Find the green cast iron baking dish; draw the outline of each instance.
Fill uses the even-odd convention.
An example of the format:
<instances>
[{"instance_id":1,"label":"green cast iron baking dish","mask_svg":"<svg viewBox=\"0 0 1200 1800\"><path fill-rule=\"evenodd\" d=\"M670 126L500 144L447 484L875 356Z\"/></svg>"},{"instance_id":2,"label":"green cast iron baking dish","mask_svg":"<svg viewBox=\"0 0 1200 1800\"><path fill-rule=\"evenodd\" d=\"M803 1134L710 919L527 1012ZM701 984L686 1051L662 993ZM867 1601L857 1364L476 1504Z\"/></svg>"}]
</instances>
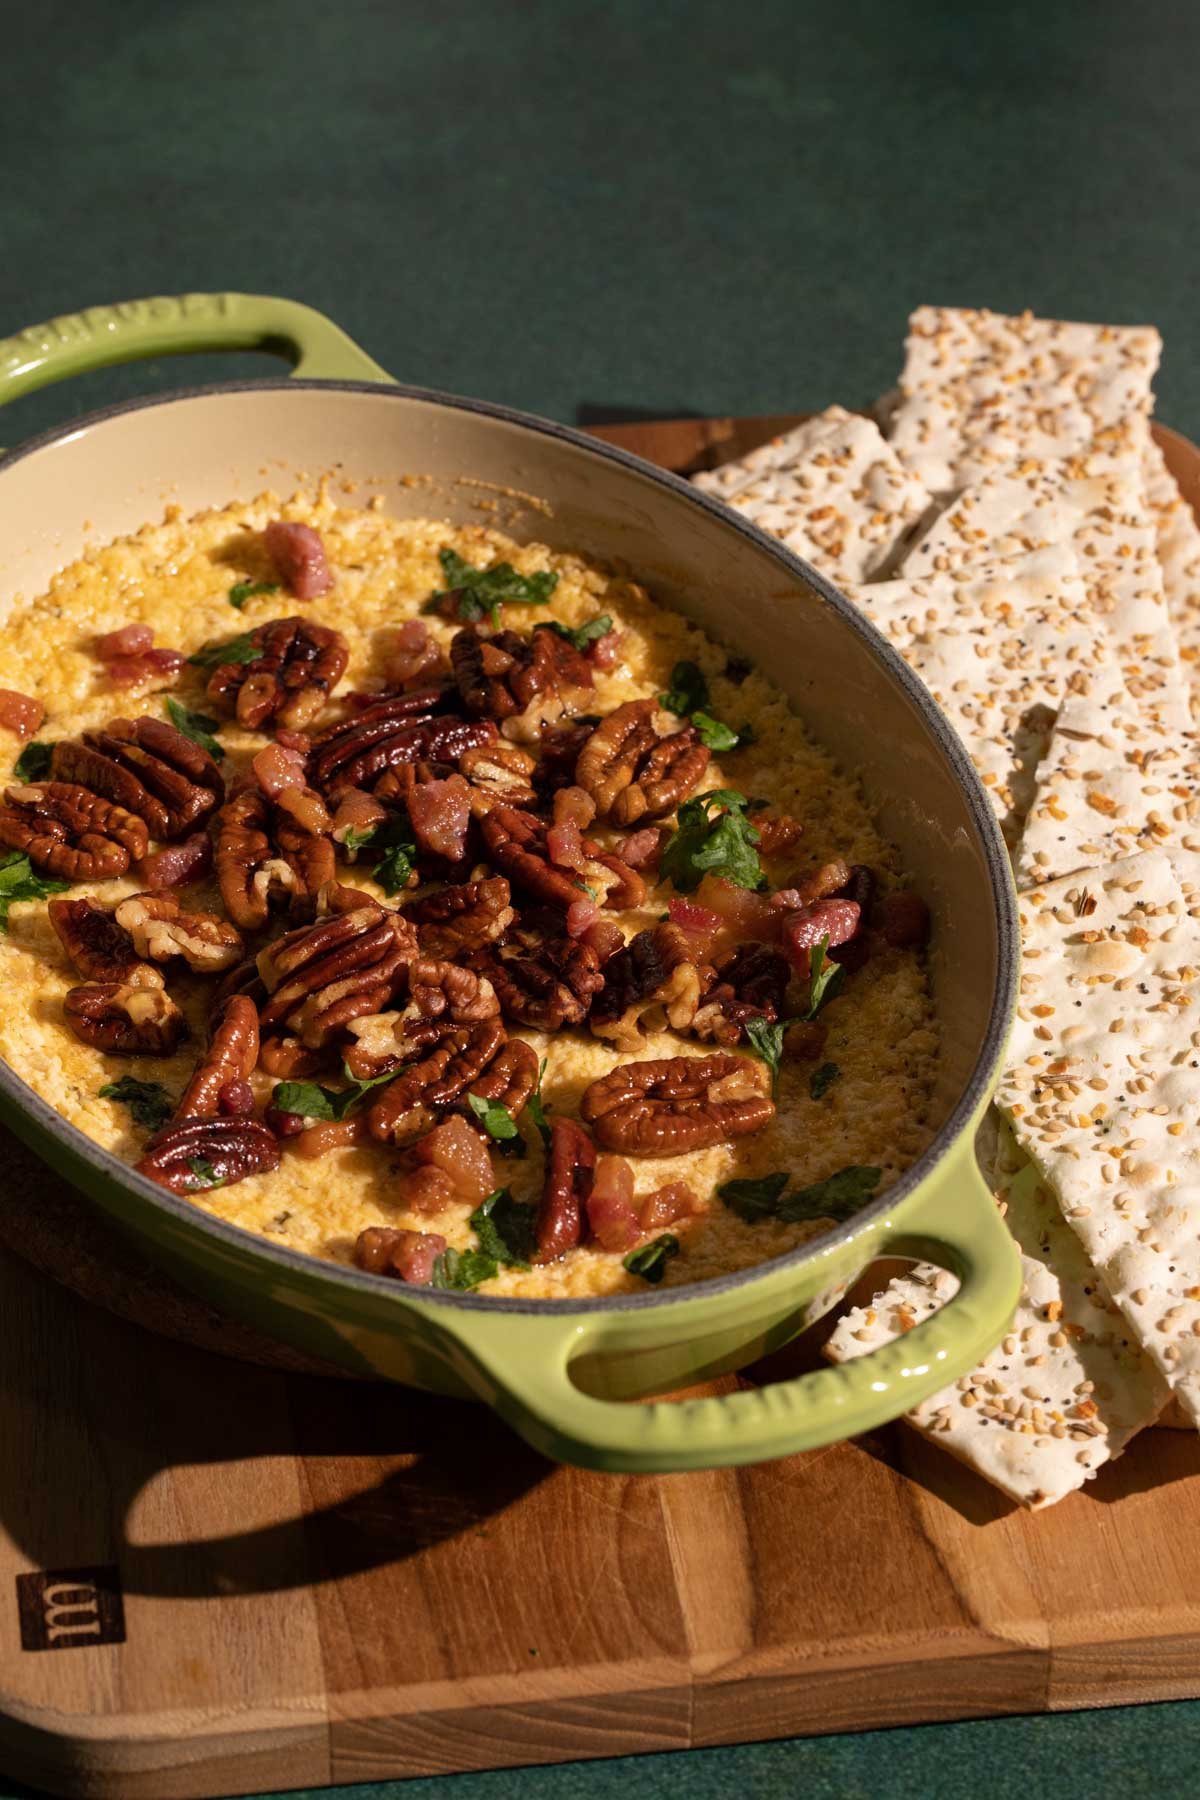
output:
<instances>
[{"instance_id":1,"label":"green cast iron baking dish","mask_svg":"<svg viewBox=\"0 0 1200 1800\"><path fill-rule=\"evenodd\" d=\"M897 1415L969 1368L1003 1335L1019 1294L1019 1259L976 1167L972 1139L995 1078L1014 999L1018 957L1014 901L1002 841L966 754L932 701L882 639L825 580L739 516L647 463L564 427L479 402L398 386L327 319L293 302L238 295L185 295L93 309L0 341L0 401L99 364L191 350L273 347L295 362L295 377L180 392L99 412L0 458L0 602L43 592L52 573L93 543L136 530L169 499L191 513L334 470L367 485L395 514L477 518L481 498L533 496L512 532L628 567L658 597L770 672L822 743L858 772L934 916L931 969L942 1042L937 1139L900 1181L850 1222L778 1261L691 1288L582 1301L516 1301L411 1288L268 1244L145 1181L70 1125L0 1064L0 1111L16 1132L117 1221L164 1269L219 1308L347 1369L490 1403L542 1452L612 1472L682 1470L774 1458L863 1431ZM884 1254L928 1258L956 1273L961 1285L953 1302L898 1341L852 1363L728 1397L625 1405L738 1367L781 1345L825 1311L866 1264Z\"/></svg>"}]
</instances>

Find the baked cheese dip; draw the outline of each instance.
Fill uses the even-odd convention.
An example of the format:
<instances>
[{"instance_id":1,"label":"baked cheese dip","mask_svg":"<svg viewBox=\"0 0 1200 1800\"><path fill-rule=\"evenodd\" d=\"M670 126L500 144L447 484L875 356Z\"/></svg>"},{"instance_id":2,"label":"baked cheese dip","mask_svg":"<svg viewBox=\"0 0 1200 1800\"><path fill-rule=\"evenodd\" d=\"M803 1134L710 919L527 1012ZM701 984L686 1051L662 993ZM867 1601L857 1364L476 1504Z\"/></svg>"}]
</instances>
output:
<instances>
[{"instance_id":1,"label":"baked cheese dip","mask_svg":"<svg viewBox=\"0 0 1200 1800\"><path fill-rule=\"evenodd\" d=\"M924 968L926 910L873 821L857 781L815 745L772 684L624 578L498 532L343 505L325 488L316 498L274 496L152 526L86 555L8 617L0 737L10 775L0 810L0 1051L19 1076L75 1126L179 1196L272 1241L408 1282L534 1298L600 1295L704 1281L781 1255L847 1217L895 1180L929 1143L937 1038Z\"/></svg>"}]
</instances>

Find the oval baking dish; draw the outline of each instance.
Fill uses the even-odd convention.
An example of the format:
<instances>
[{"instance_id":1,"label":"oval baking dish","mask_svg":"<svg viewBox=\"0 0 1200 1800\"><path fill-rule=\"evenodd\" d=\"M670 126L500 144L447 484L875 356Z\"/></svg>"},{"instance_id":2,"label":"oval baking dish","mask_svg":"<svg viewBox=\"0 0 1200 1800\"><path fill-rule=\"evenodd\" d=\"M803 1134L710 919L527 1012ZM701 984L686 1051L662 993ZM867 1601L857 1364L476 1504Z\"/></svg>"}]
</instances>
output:
<instances>
[{"instance_id":1,"label":"oval baking dish","mask_svg":"<svg viewBox=\"0 0 1200 1800\"><path fill-rule=\"evenodd\" d=\"M931 977L942 1042L935 1141L895 1185L848 1223L781 1259L692 1287L588 1300L516 1301L409 1287L275 1246L171 1196L86 1138L0 1064L0 1113L19 1135L109 1214L166 1270L219 1308L347 1369L488 1402L545 1454L610 1471L651 1472L760 1461L854 1434L895 1416L970 1368L1001 1336L1018 1298L1019 1258L974 1162L973 1135L996 1076L1014 998L1018 962L1015 905L1000 833L963 748L917 680L845 598L774 540L676 477L570 429L498 407L397 385L329 321L293 302L238 295L195 295L100 308L0 341L0 401L99 364L188 350L270 347L293 358L293 379L221 385L111 408L22 446L0 459L0 605L43 590L53 572L92 543L135 531L168 500L190 513L333 470L379 494L397 516L437 513L457 523L477 518L481 493L525 510L506 530L629 569L655 596L771 673L821 743L862 778L880 821L933 912ZM722 1398L624 1404L732 1370L783 1344L827 1309L866 1263L886 1254L929 1258L956 1273L962 1285L946 1308L896 1342L850 1364Z\"/></svg>"}]
</instances>

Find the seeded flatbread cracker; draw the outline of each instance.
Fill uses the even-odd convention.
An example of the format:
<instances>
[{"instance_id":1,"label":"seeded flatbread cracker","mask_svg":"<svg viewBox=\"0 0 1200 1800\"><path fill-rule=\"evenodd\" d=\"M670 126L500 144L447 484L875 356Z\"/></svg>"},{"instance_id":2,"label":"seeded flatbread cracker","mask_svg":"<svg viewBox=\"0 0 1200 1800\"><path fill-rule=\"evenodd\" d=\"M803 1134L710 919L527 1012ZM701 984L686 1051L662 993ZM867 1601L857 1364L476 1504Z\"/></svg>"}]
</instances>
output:
<instances>
[{"instance_id":1,"label":"seeded flatbread cracker","mask_svg":"<svg viewBox=\"0 0 1200 1800\"><path fill-rule=\"evenodd\" d=\"M1032 1509L1046 1508L1084 1484L1104 1463L1117 1457L1137 1432L1154 1421L1168 1399L1168 1388L1097 1280L1085 1253L1064 1221L1033 1167L1003 1132L997 1194L1022 1252L1023 1288L1011 1328L1000 1344L977 1368L906 1415L907 1420L1015 1500ZM825 1348L832 1361L847 1361L893 1339L945 1304L958 1289L956 1277L923 1263L839 1321Z\"/></svg>"},{"instance_id":2,"label":"seeded flatbread cracker","mask_svg":"<svg viewBox=\"0 0 1200 1800\"><path fill-rule=\"evenodd\" d=\"M964 741L992 801L1010 849L1015 849L1034 790L1034 771L1046 749L1058 707L1070 694L1094 695L1106 702L1123 692L1125 676L1096 620L1092 599L1071 544L1059 544L1005 564L980 563L924 580L899 579L850 587L850 595L924 681Z\"/></svg>"},{"instance_id":3,"label":"seeded flatbread cracker","mask_svg":"<svg viewBox=\"0 0 1200 1800\"><path fill-rule=\"evenodd\" d=\"M1200 751L1194 730L1161 722L1153 709L1149 716L1120 698L1110 703L1100 692L1067 695L1058 713L1048 745L1035 773L1034 788L1013 862L1019 889L1154 848L1173 847L1200 852Z\"/></svg>"},{"instance_id":4,"label":"seeded flatbread cracker","mask_svg":"<svg viewBox=\"0 0 1200 1800\"><path fill-rule=\"evenodd\" d=\"M880 570L903 535L925 512L931 498L918 478L905 468L874 422L835 406L740 459L694 477L696 485L728 502L835 581L862 581Z\"/></svg>"},{"instance_id":5,"label":"seeded flatbread cracker","mask_svg":"<svg viewBox=\"0 0 1200 1800\"><path fill-rule=\"evenodd\" d=\"M1169 470L1160 447L1151 438L1146 445L1143 462L1144 493L1155 524L1157 554L1161 569L1168 613L1174 629L1179 654L1189 689L1193 717L1200 717L1200 526Z\"/></svg>"},{"instance_id":6,"label":"seeded flatbread cracker","mask_svg":"<svg viewBox=\"0 0 1200 1800\"><path fill-rule=\"evenodd\" d=\"M889 438L903 460L936 495L954 490L1021 456L1064 457L1092 448L1101 440L1124 441L1132 422L1144 421L1152 409L1151 385L1161 354L1161 338L1154 328L1104 326L1039 319L1028 313L1015 317L974 310L924 306L911 315L898 405L889 411Z\"/></svg>"},{"instance_id":7,"label":"seeded flatbread cracker","mask_svg":"<svg viewBox=\"0 0 1200 1800\"><path fill-rule=\"evenodd\" d=\"M1020 897L1024 962L1017 1020L997 1100L1022 1146L1040 1170L1114 1301L1194 1422L1200 1423L1200 1021L1193 1017L1192 986L1200 972L1200 855L1158 849L1035 889Z\"/></svg>"}]
</instances>

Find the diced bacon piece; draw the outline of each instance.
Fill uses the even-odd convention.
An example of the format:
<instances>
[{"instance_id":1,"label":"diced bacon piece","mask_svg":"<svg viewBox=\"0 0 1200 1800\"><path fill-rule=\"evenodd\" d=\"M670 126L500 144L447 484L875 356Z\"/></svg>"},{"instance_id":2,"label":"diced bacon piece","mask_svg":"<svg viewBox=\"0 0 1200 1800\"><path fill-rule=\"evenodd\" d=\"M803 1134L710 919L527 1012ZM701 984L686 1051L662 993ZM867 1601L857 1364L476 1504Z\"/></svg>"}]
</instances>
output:
<instances>
[{"instance_id":1,"label":"diced bacon piece","mask_svg":"<svg viewBox=\"0 0 1200 1800\"><path fill-rule=\"evenodd\" d=\"M683 1181L669 1182L638 1200L637 1207L643 1234L649 1234L663 1229L678 1220L690 1217L707 1209L697 1198L691 1187Z\"/></svg>"},{"instance_id":2,"label":"diced bacon piece","mask_svg":"<svg viewBox=\"0 0 1200 1800\"><path fill-rule=\"evenodd\" d=\"M628 1162L619 1156L602 1155L597 1158L591 1194L585 1204L592 1235L604 1250L619 1252L632 1249L644 1232L633 1198L633 1171Z\"/></svg>"},{"instance_id":3,"label":"diced bacon piece","mask_svg":"<svg viewBox=\"0 0 1200 1800\"><path fill-rule=\"evenodd\" d=\"M312 599L331 591L333 580L322 539L316 530L306 524L288 521L275 521L267 526L264 536L266 550L283 582L291 594L300 599Z\"/></svg>"},{"instance_id":4,"label":"diced bacon piece","mask_svg":"<svg viewBox=\"0 0 1200 1800\"><path fill-rule=\"evenodd\" d=\"M456 774L444 779L436 779L413 786L408 802L410 821L419 844L429 852L460 862L465 855L467 835L471 814L469 783L461 776Z\"/></svg>"},{"instance_id":5,"label":"diced bacon piece","mask_svg":"<svg viewBox=\"0 0 1200 1800\"><path fill-rule=\"evenodd\" d=\"M24 739L32 738L44 720L46 711L44 704L35 698L24 694L16 690L0 689L0 724Z\"/></svg>"},{"instance_id":6,"label":"diced bacon piece","mask_svg":"<svg viewBox=\"0 0 1200 1800\"><path fill-rule=\"evenodd\" d=\"M624 947L626 940L623 932L614 922L598 918L581 934L581 941L594 951L602 965L608 961L611 956Z\"/></svg>"},{"instance_id":7,"label":"diced bacon piece","mask_svg":"<svg viewBox=\"0 0 1200 1800\"><path fill-rule=\"evenodd\" d=\"M164 846L141 860L136 866L137 877L147 890L161 890L201 879L211 871L213 856L213 843L207 831L201 830L178 842Z\"/></svg>"},{"instance_id":8,"label":"diced bacon piece","mask_svg":"<svg viewBox=\"0 0 1200 1800\"><path fill-rule=\"evenodd\" d=\"M365 1114L341 1120L319 1121L301 1132L292 1140L291 1149L308 1160L318 1160L334 1149L343 1148L363 1140L366 1134Z\"/></svg>"},{"instance_id":9,"label":"diced bacon piece","mask_svg":"<svg viewBox=\"0 0 1200 1800\"><path fill-rule=\"evenodd\" d=\"M916 947L926 942L930 927L929 908L920 896L912 892L899 892L883 897L879 907L879 924L886 942L894 948Z\"/></svg>"},{"instance_id":10,"label":"diced bacon piece","mask_svg":"<svg viewBox=\"0 0 1200 1800\"><path fill-rule=\"evenodd\" d=\"M427 1285L431 1283L436 1262L446 1251L448 1241L440 1234L375 1227L360 1233L355 1252L355 1259L359 1267L373 1273L397 1275L406 1283L412 1285Z\"/></svg>"},{"instance_id":11,"label":"diced bacon piece","mask_svg":"<svg viewBox=\"0 0 1200 1800\"><path fill-rule=\"evenodd\" d=\"M217 1100L220 1113L225 1116L235 1117L248 1115L253 1111L255 1098L253 1087L248 1080L239 1078L228 1081L222 1084L218 1091Z\"/></svg>"},{"instance_id":12,"label":"diced bacon piece","mask_svg":"<svg viewBox=\"0 0 1200 1800\"><path fill-rule=\"evenodd\" d=\"M638 870L657 868L666 834L656 827L645 827L630 834L622 843L620 851L621 859L631 868Z\"/></svg>"},{"instance_id":13,"label":"diced bacon piece","mask_svg":"<svg viewBox=\"0 0 1200 1800\"><path fill-rule=\"evenodd\" d=\"M94 644L94 652L102 661L111 662L121 659L137 657L153 647L154 635L152 628L145 623L132 623L98 636Z\"/></svg>"},{"instance_id":14,"label":"diced bacon piece","mask_svg":"<svg viewBox=\"0 0 1200 1800\"><path fill-rule=\"evenodd\" d=\"M106 671L112 684L119 687L141 686L176 674L186 661L182 652L171 649L152 648L136 656L113 659L106 664Z\"/></svg>"},{"instance_id":15,"label":"diced bacon piece","mask_svg":"<svg viewBox=\"0 0 1200 1800\"><path fill-rule=\"evenodd\" d=\"M574 938L582 938L599 918L600 910L597 902L586 896L581 896L579 900L574 901L568 906L565 917L566 929L568 935Z\"/></svg>"},{"instance_id":16,"label":"diced bacon piece","mask_svg":"<svg viewBox=\"0 0 1200 1800\"><path fill-rule=\"evenodd\" d=\"M620 659L622 642L625 634L621 631L614 628L592 642L585 653L599 670L608 671L615 667Z\"/></svg>"},{"instance_id":17,"label":"diced bacon piece","mask_svg":"<svg viewBox=\"0 0 1200 1800\"><path fill-rule=\"evenodd\" d=\"M595 819L596 804L585 790L576 786L567 786L558 790L553 797L553 820L556 827L573 822L582 829L586 829Z\"/></svg>"},{"instance_id":18,"label":"diced bacon piece","mask_svg":"<svg viewBox=\"0 0 1200 1800\"><path fill-rule=\"evenodd\" d=\"M749 891L721 877L709 874L704 876L695 895L700 903L713 909L734 937L749 937L772 941L777 938L779 923L777 914L773 913L768 895Z\"/></svg>"},{"instance_id":19,"label":"diced bacon piece","mask_svg":"<svg viewBox=\"0 0 1200 1800\"><path fill-rule=\"evenodd\" d=\"M455 1190L454 1197L475 1207L495 1189L495 1183L490 1154L479 1136L462 1116L455 1113L414 1145L413 1154L419 1163L435 1168L445 1176Z\"/></svg>"},{"instance_id":20,"label":"diced bacon piece","mask_svg":"<svg viewBox=\"0 0 1200 1800\"><path fill-rule=\"evenodd\" d=\"M361 834L379 825L387 816L387 809L372 796L357 789L349 789L339 797L333 817L333 835L336 841L343 842L347 834L352 831Z\"/></svg>"},{"instance_id":21,"label":"diced bacon piece","mask_svg":"<svg viewBox=\"0 0 1200 1800\"><path fill-rule=\"evenodd\" d=\"M461 1203L462 1196L448 1175L440 1168L427 1164L422 1164L398 1177L393 1198L402 1207L425 1216L436 1216Z\"/></svg>"},{"instance_id":22,"label":"diced bacon piece","mask_svg":"<svg viewBox=\"0 0 1200 1800\"><path fill-rule=\"evenodd\" d=\"M389 684L402 688L413 681L426 680L441 662L441 653L422 619L416 618L407 621L396 630L391 644L384 656L384 675Z\"/></svg>"},{"instance_id":23,"label":"diced bacon piece","mask_svg":"<svg viewBox=\"0 0 1200 1800\"><path fill-rule=\"evenodd\" d=\"M827 1028L818 1020L797 1020L787 1024L783 1041L783 1054L791 1060L816 1060L823 1051L827 1036Z\"/></svg>"},{"instance_id":24,"label":"diced bacon piece","mask_svg":"<svg viewBox=\"0 0 1200 1800\"><path fill-rule=\"evenodd\" d=\"M782 915L782 942L784 950L799 973L805 976L809 971L811 950L824 939L828 938L828 949L848 943L858 932L861 916L857 903L847 900L827 899L792 913Z\"/></svg>"},{"instance_id":25,"label":"diced bacon piece","mask_svg":"<svg viewBox=\"0 0 1200 1800\"><path fill-rule=\"evenodd\" d=\"M320 795L310 788L289 786L278 794L278 806L294 819L303 831L314 837L328 833L332 824L331 817Z\"/></svg>"},{"instance_id":26,"label":"diced bacon piece","mask_svg":"<svg viewBox=\"0 0 1200 1800\"><path fill-rule=\"evenodd\" d=\"M696 959L703 960L708 957L724 923L719 914L711 908L686 899L673 897L667 903L668 919L685 933L689 947Z\"/></svg>"},{"instance_id":27,"label":"diced bacon piece","mask_svg":"<svg viewBox=\"0 0 1200 1800\"><path fill-rule=\"evenodd\" d=\"M563 822L552 825L547 832L547 853L551 863L583 874L587 866L579 824L574 818L567 818Z\"/></svg>"},{"instance_id":28,"label":"diced bacon piece","mask_svg":"<svg viewBox=\"0 0 1200 1800\"><path fill-rule=\"evenodd\" d=\"M294 751L306 757L312 746L312 739L307 733L278 729L275 734L276 742L286 749Z\"/></svg>"},{"instance_id":29,"label":"diced bacon piece","mask_svg":"<svg viewBox=\"0 0 1200 1800\"><path fill-rule=\"evenodd\" d=\"M255 755L251 764L257 785L269 799L276 799L287 790L304 788L307 784L304 757L298 752L274 743L267 746Z\"/></svg>"}]
</instances>

